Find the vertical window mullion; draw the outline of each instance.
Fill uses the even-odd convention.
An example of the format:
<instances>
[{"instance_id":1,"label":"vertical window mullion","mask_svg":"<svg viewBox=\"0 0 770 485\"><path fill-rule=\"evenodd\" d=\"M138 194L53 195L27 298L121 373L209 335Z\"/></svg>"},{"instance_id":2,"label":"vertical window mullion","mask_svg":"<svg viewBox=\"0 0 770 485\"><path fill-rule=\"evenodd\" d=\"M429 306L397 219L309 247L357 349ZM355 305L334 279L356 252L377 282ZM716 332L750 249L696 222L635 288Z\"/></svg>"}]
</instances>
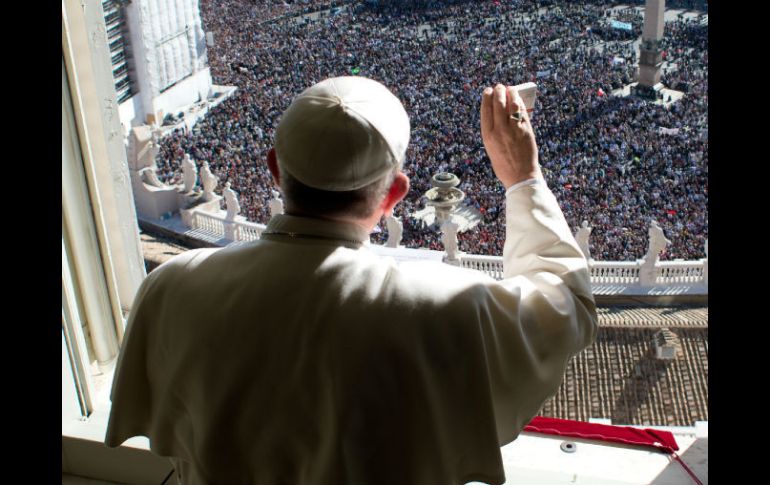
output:
<instances>
[{"instance_id":1,"label":"vertical window mullion","mask_svg":"<svg viewBox=\"0 0 770 485\"><path fill-rule=\"evenodd\" d=\"M145 275L129 171L126 161L117 101L101 1L89 0L83 4L76 0L65 0L63 4L62 33L65 78L68 82L68 91L75 143L80 172L85 180L85 193L89 202L90 222L95 238L87 237L88 244L95 241L98 247L92 250L103 260L96 272L101 273L99 285L104 281L108 294L105 299L112 312L111 322L114 332L109 332L106 327L97 328L105 337L107 333L116 334L118 343L122 339L125 313L129 311L134 295ZM83 253L75 239L79 236L74 226L72 251L78 263L76 274L81 271L80 260ZM73 225L82 222L73 218ZM85 288L88 282L81 282Z\"/></svg>"},{"instance_id":2,"label":"vertical window mullion","mask_svg":"<svg viewBox=\"0 0 770 485\"><path fill-rule=\"evenodd\" d=\"M83 332L83 322L81 316L80 304L77 300L77 292L73 287L75 283L69 270L68 258L66 254L64 241L62 241L63 264L62 285L62 327L69 357L69 361L78 395L78 398L82 416L89 416L93 409L93 384L89 369L89 359L87 351L87 346Z\"/></svg>"},{"instance_id":3,"label":"vertical window mullion","mask_svg":"<svg viewBox=\"0 0 770 485\"><path fill-rule=\"evenodd\" d=\"M63 261L63 276L66 269L72 282L71 288L76 292L83 309L81 316L88 324L95 358L100 366L109 366L117 355L118 343L110 294L107 283L104 265L97 236L93 211L90 203L89 192L80 151L80 142L75 125L76 121L72 107L64 62L62 68L62 212L63 254L66 253L67 261Z\"/></svg>"}]
</instances>

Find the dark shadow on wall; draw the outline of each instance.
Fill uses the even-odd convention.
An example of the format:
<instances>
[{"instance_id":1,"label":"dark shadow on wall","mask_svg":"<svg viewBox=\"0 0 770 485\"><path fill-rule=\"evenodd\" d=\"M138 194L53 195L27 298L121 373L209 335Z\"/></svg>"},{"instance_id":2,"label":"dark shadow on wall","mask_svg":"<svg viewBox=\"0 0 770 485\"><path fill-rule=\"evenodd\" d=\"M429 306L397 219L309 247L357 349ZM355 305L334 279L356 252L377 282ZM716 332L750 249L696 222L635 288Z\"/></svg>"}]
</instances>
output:
<instances>
[{"instance_id":1,"label":"dark shadow on wall","mask_svg":"<svg viewBox=\"0 0 770 485\"><path fill-rule=\"evenodd\" d=\"M635 362L631 375L626 376L621 393L617 398L613 406L611 419L614 424L634 424L639 425L643 423L640 414L641 405L648 402L652 390L658 387L660 380L664 378L668 368L673 362L655 358L651 335L649 336L647 349L640 359ZM647 335L645 331L640 337ZM663 423L654 423L659 425Z\"/></svg>"}]
</instances>

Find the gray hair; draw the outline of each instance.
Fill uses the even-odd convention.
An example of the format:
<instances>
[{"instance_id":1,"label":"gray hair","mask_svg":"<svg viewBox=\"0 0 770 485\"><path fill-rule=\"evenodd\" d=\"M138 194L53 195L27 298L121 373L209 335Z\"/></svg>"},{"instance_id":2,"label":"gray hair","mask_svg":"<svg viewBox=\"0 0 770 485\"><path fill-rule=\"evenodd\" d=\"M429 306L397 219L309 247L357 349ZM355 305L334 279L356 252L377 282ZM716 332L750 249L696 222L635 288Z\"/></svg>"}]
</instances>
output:
<instances>
[{"instance_id":1,"label":"gray hair","mask_svg":"<svg viewBox=\"0 0 770 485\"><path fill-rule=\"evenodd\" d=\"M372 215L392 184L398 169L394 169L382 177L363 187L352 191L329 191L312 188L302 183L288 173L283 166L280 166L280 184L286 203L287 212L294 212L306 215L320 217L329 217L350 216L361 219L367 218Z\"/></svg>"}]
</instances>

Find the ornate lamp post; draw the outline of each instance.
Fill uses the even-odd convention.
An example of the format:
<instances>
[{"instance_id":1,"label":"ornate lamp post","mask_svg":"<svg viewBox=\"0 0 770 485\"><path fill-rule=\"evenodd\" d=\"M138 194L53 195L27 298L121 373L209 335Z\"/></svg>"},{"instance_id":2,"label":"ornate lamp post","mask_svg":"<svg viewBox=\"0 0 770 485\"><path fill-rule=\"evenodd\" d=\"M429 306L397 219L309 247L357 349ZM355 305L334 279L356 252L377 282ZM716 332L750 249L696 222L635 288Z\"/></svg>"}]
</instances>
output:
<instances>
[{"instance_id":1,"label":"ornate lamp post","mask_svg":"<svg viewBox=\"0 0 770 485\"><path fill-rule=\"evenodd\" d=\"M450 221L453 213L465 198L465 193L456 187L461 182L455 174L444 172L433 176L431 180L432 184L432 188L425 192L425 196L427 200L427 205L435 207L435 223L439 228L445 223Z\"/></svg>"}]
</instances>

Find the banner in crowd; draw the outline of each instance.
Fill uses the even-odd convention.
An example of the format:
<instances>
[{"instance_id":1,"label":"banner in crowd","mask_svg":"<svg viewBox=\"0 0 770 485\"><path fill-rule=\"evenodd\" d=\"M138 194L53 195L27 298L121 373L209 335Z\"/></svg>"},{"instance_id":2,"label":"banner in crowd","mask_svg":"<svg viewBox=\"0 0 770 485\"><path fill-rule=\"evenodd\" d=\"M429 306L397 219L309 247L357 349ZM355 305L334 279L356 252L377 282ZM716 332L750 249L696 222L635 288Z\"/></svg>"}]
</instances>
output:
<instances>
[{"instance_id":1,"label":"banner in crowd","mask_svg":"<svg viewBox=\"0 0 770 485\"><path fill-rule=\"evenodd\" d=\"M551 71L550 69L546 70L538 71L536 73L536 77L539 78L545 77L550 75Z\"/></svg>"},{"instance_id":2,"label":"banner in crowd","mask_svg":"<svg viewBox=\"0 0 770 485\"><path fill-rule=\"evenodd\" d=\"M613 20L610 21L610 26L613 28L622 30L631 31L632 29L632 24Z\"/></svg>"},{"instance_id":3,"label":"banner in crowd","mask_svg":"<svg viewBox=\"0 0 770 485\"><path fill-rule=\"evenodd\" d=\"M659 127L659 134L666 135L675 135L679 134L679 128L671 128Z\"/></svg>"}]
</instances>

